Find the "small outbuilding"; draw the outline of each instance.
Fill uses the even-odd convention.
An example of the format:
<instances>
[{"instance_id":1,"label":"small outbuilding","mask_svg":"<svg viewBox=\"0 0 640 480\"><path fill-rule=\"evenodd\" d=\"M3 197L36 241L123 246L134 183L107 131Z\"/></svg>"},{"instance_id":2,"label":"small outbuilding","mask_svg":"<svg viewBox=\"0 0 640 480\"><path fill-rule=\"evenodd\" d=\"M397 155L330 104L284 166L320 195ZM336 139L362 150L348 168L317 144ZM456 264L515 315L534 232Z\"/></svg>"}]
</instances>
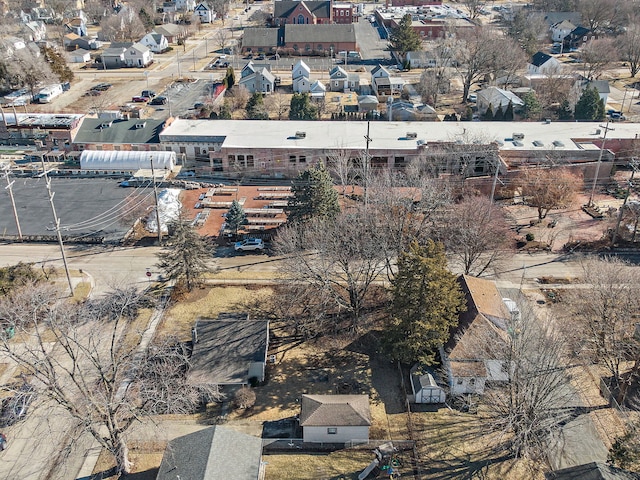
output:
<instances>
[{"instance_id":1,"label":"small outbuilding","mask_svg":"<svg viewBox=\"0 0 640 480\"><path fill-rule=\"evenodd\" d=\"M411 384L413 395L409 400L415 403L436 404L446 402L446 393L444 389L438 385L432 373L428 372L420 372L418 364L411 368Z\"/></svg>"},{"instance_id":2,"label":"small outbuilding","mask_svg":"<svg viewBox=\"0 0 640 480\"><path fill-rule=\"evenodd\" d=\"M98 171L105 170L112 171L135 172L139 170L150 170L152 161L154 169L172 171L176 165L176 156L175 152L161 151L148 152L144 151L98 151L84 150L80 157L80 164L81 170Z\"/></svg>"},{"instance_id":3,"label":"small outbuilding","mask_svg":"<svg viewBox=\"0 0 640 480\"><path fill-rule=\"evenodd\" d=\"M74 63L86 63L91 61L91 56L89 51L82 49L77 49L75 50L69 54L71 62Z\"/></svg>"},{"instance_id":4,"label":"small outbuilding","mask_svg":"<svg viewBox=\"0 0 640 480\"><path fill-rule=\"evenodd\" d=\"M369 429L371 425L371 417L368 395L302 395L300 422L303 432L303 441L313 443L343 443L353 441L369 440Z\"/></svg>"}]
</instances>

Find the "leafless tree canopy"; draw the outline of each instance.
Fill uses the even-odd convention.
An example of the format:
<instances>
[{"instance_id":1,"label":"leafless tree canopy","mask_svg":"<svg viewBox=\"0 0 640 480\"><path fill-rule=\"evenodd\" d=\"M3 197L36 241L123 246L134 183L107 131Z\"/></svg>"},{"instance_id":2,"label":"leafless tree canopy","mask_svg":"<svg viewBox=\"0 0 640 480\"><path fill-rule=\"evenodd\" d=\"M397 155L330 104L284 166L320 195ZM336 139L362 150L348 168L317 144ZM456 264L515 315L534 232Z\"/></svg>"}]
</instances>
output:
<instances>
[{"instance_id":1,"label":"leafless tree canopy","mask_svg":"<svg viewBox=\"0 0 640 480\"><path fill-rule=\"evenodd\" d=\"M537 208L538 212L538 217L540 220L544 219L550 210L568 204L573 198L577 192L578 187L582 183L580 178L565 169L535 168L526 168L515 182L517 184L526 203L531 206Z\"/></svg>"},{"instance_id":2,"label":"leafless tree canopy","mask_svg":"<svg viewBox=\"0 0 640 480\"><path fill-rule=\"evenodd\" d=\"M618 59L617 40L609 38L603 38L589 41L583 48L581 54L581 58L585 66L585 77L592 79L597 79L607 70L609 66Z\"/></svg>"},{"instance_id":3,"label":"leafless tree canopy","mask_svg":"<svg viewBox=\"0 0 640 480\"><path fill-rule=\"evenodd\" d=\"M626 33L617 39L620 59L628 64L631 76L634 77L640 72L640 24L634 23L628 27Z\"/></svg>"},{"instance_id":4,"label":"leafless tree canopy","mask_svg":"<svg viewBox=\"0 0 640 480\"><path fill-rule=\"evenodd\" d=\"M103 37L108 40L117 42L134 41L140 36L140 32L145 32L144 26L137 13L130 7L125 6L117 15L113 15L105 18L100 24Z\"/></svg>"},{"instance_id":5,"label":"leafless tree canopy","mask_svg":"<svg viewBox=\"0 0 640 480\"><path fill-rule=\"evenodd\" d=\"M0 301L0 320L4 326L14 326L16 335L11 339L3 335L0 339L0 352L13 361L28 376L36 389L70 414L72 418L104 448L113 454L120 472L128 472L130 468L125 433L144 413L158 409L158 403L164 401L166 411L172 411L174 403L182 409L188 399L194 399L177 374L185 368L184 359L169 349L158 347L152 357L139 356L137 349L144 327L137 331L133 321L137 316L143 300L134 290L117 290L103 298L79 305L61 298L55 288L46 283L18 289Z\"/></svg>"}]
</instances>

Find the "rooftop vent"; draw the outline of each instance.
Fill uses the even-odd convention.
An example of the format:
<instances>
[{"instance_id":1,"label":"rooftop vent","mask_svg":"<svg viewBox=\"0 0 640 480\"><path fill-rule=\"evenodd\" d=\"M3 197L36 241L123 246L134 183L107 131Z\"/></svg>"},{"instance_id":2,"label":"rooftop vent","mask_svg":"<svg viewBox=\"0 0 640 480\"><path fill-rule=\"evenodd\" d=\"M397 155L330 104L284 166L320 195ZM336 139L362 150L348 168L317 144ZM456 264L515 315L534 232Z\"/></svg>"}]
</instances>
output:
<instances>
[{"instance_id":1,"label":"rooftop vent","mask_svg":"<svg viewBox=\"0 0 640 480\"><path fill-rule=\"evenodd\" d=\"M112 125L112 122L104 122L102 123L101 123L100 127L101 129L108 128Z\"/></svg>"},{"instance_id":2,"label":"rooftop vent","mask_svg":"<svg viewBox=\"0 0 640 480\"><path fill-rule=\"evenodd\" d=\"M556 140L552 142L555 147L563 147L565 146L563 142L558 140Z\"/></svg>"},{"instance_id":3,"label":"rooftop vent","mask_svg":"<svg viewBox=\"0 0 640 480\"><path fill-rule=\"evenodd\" d=\"M522 147L524 146L523 142L519 141L513 141L514 146L518 147Z\"/></svg>"},{"instance_id":4,"label":"rooftop vent","mask_svg":"<svg viewBox=\"0 0 640 480\"><path fill-rule=\"evenodd\" d=\"M306 138L306 132L302 131L297 131L295 134L295 138L300 138L298 139Z\"/></svg>"},{"instance_id":5,"label":"rooftop vent","mask_svg":"<svg viewBox=\"0 0 640 480\"><path fill-rule=\"evenodd\" d=\"M536 140L532 142L535 147L543 147L544 145L544 143L542 141Z\"/></svg>"},{"instance_id":6,"label":"rooftop vent","mask_svg":"<svg viewBox=\"0 0 640 480\"><path fill-rule=\"evenodd\" d=\"M139 122L135 124L134 128L137 129L141 129L145 128L146 122Z\"/></svg>"},{"instance_id":7,"label":"rooftop vent","mask_svg":"<svg viewBox=\"0 0 640 480\"><path fill-rule=\"evenodd\" d=\"M417 133L415 132L407 132L406 137L408 139L416 139L417 137Z\"/></svg>"},{"instance_id":8,"label":"rooftop vent","mask_svg":"<svg viewBox=\"0 0 640 480\"><path fill-rule=\"evenodd\" d=\"M512 138L515 140L523 140L525 138L525 134L521 133L513 133Z\"/></svg>"}]
</instances>

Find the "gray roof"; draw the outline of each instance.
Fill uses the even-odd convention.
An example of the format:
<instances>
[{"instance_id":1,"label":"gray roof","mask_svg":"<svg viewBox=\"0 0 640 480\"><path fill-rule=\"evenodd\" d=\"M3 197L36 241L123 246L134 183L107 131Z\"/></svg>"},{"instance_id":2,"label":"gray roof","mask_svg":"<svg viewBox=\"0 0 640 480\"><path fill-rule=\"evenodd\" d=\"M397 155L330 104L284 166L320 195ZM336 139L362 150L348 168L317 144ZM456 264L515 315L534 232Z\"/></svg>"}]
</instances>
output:
<instances>
[{"instance_id":1,"label":"gray roof","mask_svg":"<svg viewBox=\"0 0 640 480\"><path fill-rule=\"evenodd\" d=\"M300 426L371 426L371 419L368 395L305 395L302 396L300 420Z\"/></svg>"},{"instance_id":2,"label":"gray roof","mask_svg":"<svg viewBox=\"0 0 640 480\"><path fill-rule=\"evenodd\" d=\"M295 8L301 5L306 6L317 18L330 18L331 6L331 2L324 0L317 1L311 0L296 1L285 0L281 0L274 3L274 18L284 18L289 16Z\"/></svg>"},{"instance_id":3,"label":"gray roof","mask_svg":"<svg viewBox=\"0 0 640 480\"><path fill-rule=\"evenodd\" d=\"M576 466L550 472L545 474L546 480L636 480L640 479L640 474L635 473L612 466L602 463L592 462L590 463Z\"/></svg>"},{"instance_id":4,"label":"gray roof","mask_svg":"<svg viewBox=\"0 0 640 480\"><path fill-rule=\"evenodd\" d=\"M278 42L278 29L274 28L246 28L243 32L243 36L242 43L243 47L276 47Z\"/></svg>"},{"instance_id":5,"label":"gray roof","mask_svg":"<svg viewBox=\"0 0 640 480\"><path fill-rule=\"evenodd\" d=\"M601 94L610 93L610 89L609 82L605 80L593 80L589 81L585 81L583 84L584 88L591 88L595 87L597 91Z\"/></svg>"},{"instance_id":6,"label":"gray roof","mask_svg":"<svg viewBox=\"0 0 640 480\"><path fill-rule=\"evenodd\" d=\"M105 49L102 54L103 57L112 56L122 56L126 50L126 47L111 47Z\"/></svg>"},{"instance_id":7,"label":"gray roof","mask_svg":"<svg viewBox=\"0 0 640 480\"><path fill-rule=\"evenodd\" d=\"M187 381L192 384L249 384L248 374L250 364L257 362L265 362L268 345L268 320L258 320L250 319L247 314L236 314L222 313L216 320L203 318L199 318L196 322L197 341L194 345L191 360L191 367L188 374Z\"/></svg>"},{"instance_id":8,"label":"gray roof","mask_svg":"<svg viewBox=\"0 0 640 480\"><path fill-rule=\"evenodd\" d=\"M155 33L161 34L166 37L170 37L177 36L183 34L185 30L184 27L174 24L163 24L165 25L156 26L153 31Z\"/></svg>"},{"instance_id":9,"label":"gray roof","mask_svg":"<svg viewBox=\"0 0 640 480\"><path fill-rule=\"evenodd\" d=\"M165 120L146 119L114 120L110 122L103 119L91 118L85 118L82 123L74 139L74 143L81 144L85 143L126 144L140 144L159 143L159 135L164 127ZM137 128L135 127L144 124L144 128ZM102 126L106 124L110 124L106 129Z\"/></svg>"},{"instance_id":10,"label":"gray roof","mask_svg":"<svg viewBox=\"0 0 640 480\"><path fill-rule=\"evenodd\" d=\"M544 19L550 27L551 26L566 20L570 22L575 25L579 25L581 22L581 14L578 12L548 12L544 15Z\"/></svg>"},{"instance_id":11,"label":"gray roof","mask_svg":"<svg viewBox=\"0 0 640 480\"><path fill-rule=\"evenodd\" d=\"M297 43L301 44L312 43L339 43L356 42L355 27L351 24L323 24L317 25L285 24L285 43Z\"/></svg>"},{"instance_id":12,"label":"gray roof","mask_svg":"<svg viewBox=\"0 0 640 480\"><path fill-rule=\"evenodd\" d=\"M363 105L375 105L379 104L379 102L376 96L372 95L361 95L363 96L358 96L358 104Z\"/></svg>"},{"instance_id":13,"label":"gray roof","mask_svg":"<svg viewBox=\"0 0 640 480\"><path fill-rule=\"evenodd\" d=\"M171 440L167 446L156 479L160 480L208 480L257 480L259 476L261 456L261 439L235 431L229 428L217 425Z\"/></svg>"}]
</instances>

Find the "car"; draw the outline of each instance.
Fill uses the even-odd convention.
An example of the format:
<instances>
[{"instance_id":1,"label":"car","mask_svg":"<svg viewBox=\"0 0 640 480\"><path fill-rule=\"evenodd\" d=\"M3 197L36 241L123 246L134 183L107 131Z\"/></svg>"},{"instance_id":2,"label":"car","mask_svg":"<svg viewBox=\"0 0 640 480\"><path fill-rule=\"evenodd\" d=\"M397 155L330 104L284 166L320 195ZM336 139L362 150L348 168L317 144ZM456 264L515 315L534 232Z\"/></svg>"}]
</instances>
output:
<instances>
[{"instance_id":1,"label":"car","mask_svg":"<svg viewBox=\"0 0 640 480\"><path fill-rule=\"evenodd\" d=\"M235 243L234 248L237 251L256 251L264 249L264 243L262 239L253 238L249 238Z\"/></svg>"},{"instance_id":2,"label":"car","mask_svg":"<svg viewBox=\"0 0 640 480\"><path fill-rule=\"evenodd\" d=\"M229 63L227 62L223 62L219 64L216 66L219 68L227 68L229 67Z\"/></svg>"},{"instance_id":3,"label":"car","mask_svg":"<svg viewBox=\"0 0 640 480\"><path fill-rule=\"evenodd\" d=\"M99 96L103 93L101 91L97 90L89 90L83 94L85 95L83 96Z\"/></svg>"},{"instance_id":4,"label":"car","mask_svg":"<svg viewBox=\"0 0 640 480\"><path fill-rule=\"evenodd\" d=\"M28 408L35 398L36 394L32 385L28 383L24 383L17 392L15 396L8 398L3 401L2 408L0 415L0 425L4 427L13 425L24 418L28 412Z\"/></svg>"},{"instance_id":5,"label":"car","mask_svg":"<svg viewBox=\"0 0 640 480\"><path fill-rule=\"evenodd\" d=\"M143 90L141 94L142 97L153 98L157 95L156 94L154 91L150 90Z\"/></svg>"},{"instance_id":6,"label":"car","mask_svg":"<svg viewBox=\"0 0 640 480\"><path fill-rule=\"evenodd\" d=\"M256 60L265 60L265 55L263 54L259 54L256 58Z\"/></svg>"},{"instance_id":7,"label":"car","mask_svg":"<svg viewBox=\"0 0 640 480\"><path fill-rule=\"evenodd\" d=\"M112 86L111 84L107 83L101 83L91 87L91 90L100 91L105 91L109 90Z\"/></svg>"},{"instance_id":8,"label":"car","mask_svg":"<svg viewBox=\"0 0 640 480\"><path fill-rule=\"evenodd\" d=\"M271 59L269 60L278 60L280 59L280 55L279 54L275 54L269 58Z\"/></svg>"},{"instance_id":9,"label":"car","mask_svg":"<svg viewBox=\"0 0 640 480\"><path fill-rule=\"evenodd\" d=\"M468 95L467 100L472 103L476 103L477 101L477 94L473 93L472 93Z\"/></svg>"},{"instance_id":10,"label":"car","mask_svg":"<svg viewBox=\"0 0 640 480\"><path fill-rule=\"evenodd\" d=\"M167 97L163 96L158 96L154 98L153 98L151 102L149 103L152 105L165 105L169 102L168 101Z\"/></svg>"},{"instance_id":11,"label":"car","mask_svg":"<svg viewBox=\"0 0 640 480\"><path fill-rule=\"evenodd\" d=\"M197 110L201 109L205 106L204 103L200 102L198 102L194 104L193 108Z\"/></svg>"},{"instance_id":12,"label":"car","mask_svg":"<svg viewBox=\"0 0 640 480\"><path fill-rule=\"evenodd\" d=\"M219 55L218 59L221 60L223 60L227 58L227 55L226 54L223 54Z\"/></svg>"},{"instance_id":13,"label":"car","mask_svg":"<svg viewBox=\"0 0 640 480\"><path fill-rule=\"evenodd\" d=\"M146 97L139 96L136 96L132 97L132 102L141 103L147 102L149 99Z\"/></svg>"},{"instance_id":14,"label":"car","mask_svg":"<svg viewBox=\"0 0 640 480\"><path fill-rule=\"evenodd\" d=\"M195 177L195 172L193 171L182 171L175 177L178 178Z\"/></svg>"}]
</instances>

